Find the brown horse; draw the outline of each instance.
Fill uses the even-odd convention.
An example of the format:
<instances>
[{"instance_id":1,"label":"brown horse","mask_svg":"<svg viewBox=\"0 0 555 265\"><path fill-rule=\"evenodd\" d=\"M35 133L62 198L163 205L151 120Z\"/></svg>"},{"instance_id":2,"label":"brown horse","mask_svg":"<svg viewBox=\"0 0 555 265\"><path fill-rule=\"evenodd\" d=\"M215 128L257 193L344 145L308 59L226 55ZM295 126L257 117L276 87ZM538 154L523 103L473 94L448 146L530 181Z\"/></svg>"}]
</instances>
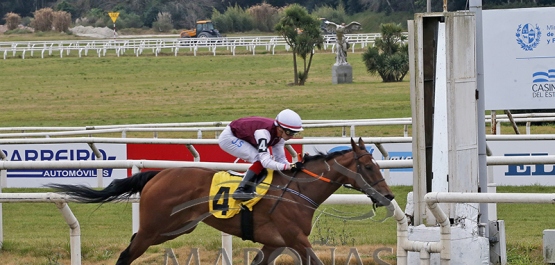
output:
<instances>
[{"instance_id":1,"label":"brown horse","mask_svg":"<svg viewBox=\"0 0 555 265\"><path fill-rule=\"evenodd\" d=\"M215 199L208 196L212 177L217 171L205 168L171 168L156 172L152 171L134 174L131 178L115 180L103 190L96 190L80 185L71 185L51 184L47 186L69 195L78 201L88 203L98 203L124 199L136 193L140 193L140 226L138 232L132 236L130 244L120 255L117 264L130 264L145 252L149 246L163 243L180 235L192 232L200 221L226 233L261 243L263 246L255 258L256 264L267 264L279 256L281 250L288 248L297 252L304 265L311 256L311 245L308 238L315 209L342 185L351 187L367 194L378 205L388 205L394 196L384 180L379 167L364 145L363 141L359 138L358 145L351 139L352 149L325 154L304 157L303 170L298 172L285 171L280 175L275 175L268 191L252 209L252 231L242 230L241 214L228 219L218 219L209 212L209 201Z\"/></svg>"}]
</instances>

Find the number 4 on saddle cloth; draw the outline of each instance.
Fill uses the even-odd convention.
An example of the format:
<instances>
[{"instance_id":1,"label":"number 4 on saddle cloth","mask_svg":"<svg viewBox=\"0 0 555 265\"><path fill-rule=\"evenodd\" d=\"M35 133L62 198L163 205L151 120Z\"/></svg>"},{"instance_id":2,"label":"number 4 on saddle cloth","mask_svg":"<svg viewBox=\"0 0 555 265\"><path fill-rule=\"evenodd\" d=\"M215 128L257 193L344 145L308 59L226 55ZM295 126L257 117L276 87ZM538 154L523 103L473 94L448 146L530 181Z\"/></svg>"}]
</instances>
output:
<instances>
[{"instance_id":1,"label":"number 4 on saddle cloth","mask_svg":"<svg viewBox=\"0 0 555 265\"><path fill-rule=\"evenodd\" d=\"M242 177L241 175L232 175L228 172L225 171L217 172L213 177L210 189L209 209L213 216L220 219L227 219L233 217L241 211L242 205L252 211L252 207L267 193L273 178L273 170L265 170L256 178L256 193L259 195L250 200L242 202L234 199L231 196L238 187Z\"/></svg>"}]
</instances>

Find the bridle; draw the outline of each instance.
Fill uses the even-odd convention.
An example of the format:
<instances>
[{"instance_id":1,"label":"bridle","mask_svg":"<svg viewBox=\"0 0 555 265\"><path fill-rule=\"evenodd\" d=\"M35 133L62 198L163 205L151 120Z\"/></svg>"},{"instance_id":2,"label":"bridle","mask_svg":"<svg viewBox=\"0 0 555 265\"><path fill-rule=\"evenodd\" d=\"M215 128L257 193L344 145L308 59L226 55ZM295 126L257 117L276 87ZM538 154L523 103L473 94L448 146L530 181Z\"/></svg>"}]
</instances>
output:
<instances>
[{"instance_id":1,"label":"bridle","mask_svg":"<svg viewBox=\"0 0 555 265\"><path fill-rule=\"evenodd\" d=\"M353 150L354 159L356 163L357 173L343 166L335 161L335 163L332 167L341 174L347 177L355 179L355 180L360 187L356 188L350 184L346 184L324 177L323 174L319 175L305 168L304 167L301 171L311 177L331 184L337 184L347 188L356 190L368 196L373 202L374 211L377 205L376 201L388 209L388 215L382 221L393 215L393 210L392 205L388 199L387 199L373 188L373 187L386 179L382 178L370 184L368 184L362 177L363 173L362 164L359 159L367 155L372 155L368 152L361 154L360 156ZM285 187L280 188L283 192L280 197L281 199L285 192L290 192L305 200L317 209L320 206L315 201L298 191L288 188L289 185L295 177L298 172L295 172ZM277 205L281 200L278 199L271 209L268 214L271 214Z\"/></svg>"},{"instance_id":2,"label":"bridle","mask_svg":"<svg viewBox=\"0 0 555 265\"><path fill-rule=\"evenodd\" d=\"M357 173L361 175L362 175L362 171L361 164L359 160L362 157L367 155L371 155L369 152L365 153L359 156L358 157L355 151L354 156L354 158L356 162ZM385 178L382 177L382 178L370 184L368 184L372 187L373 187L383 181L385 181Z\"/></svg>"},{"instance_id":3,"label":"bridle","mask_svg":"<svg viewBox=\"0 0 555 265\"><path fill-rule=\"evenodd\" d=\"M356 173L346 168L339 164L335 160L335 165L339 165L339 168L335 168L338 172L347 176L350 175L352 178L354 174L355 175L362 176L362 168L360 158L367 155L372 155L368 152L358 156L356 152L353 150L357 171ZM323 176L323 174L319 175L305 168L304 167L301 171L309 176L314 178L317 180L323 181L327 183L334 184L342 186L346 188L352 189L360 192L366 194L366 191L360 188L354 188L351 184L347 184L332 180ZM295 190L288 188L289 185L295 177L298 172L295 172L288 182L286 186L282 187L283 192L280 197L282 197L285 192L289 192L298 196L302 198L308 202L315 207L319 207L319 205L311 199L303 194ZM386 180L383 178L379 179L368 186L372 187ZM277 201L274 207L270 210L270 214L277 204Z\"/></svg>"}]
</instances>

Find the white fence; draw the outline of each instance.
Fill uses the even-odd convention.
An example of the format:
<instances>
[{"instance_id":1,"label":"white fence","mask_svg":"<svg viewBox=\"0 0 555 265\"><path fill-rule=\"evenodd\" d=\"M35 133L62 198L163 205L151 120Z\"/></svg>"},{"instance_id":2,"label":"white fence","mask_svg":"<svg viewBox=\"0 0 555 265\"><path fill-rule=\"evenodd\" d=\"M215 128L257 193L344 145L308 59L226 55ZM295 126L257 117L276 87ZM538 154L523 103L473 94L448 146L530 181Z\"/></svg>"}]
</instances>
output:
<instances>
[{"instance_id":1,"label":"white fence","mask_svg":"<svg viewBox=\"0 0 555 265\"><path fill-rule=\"evenodd\" d=\"M122 134L122 137L126 137L126 132L152 132L155 138L158 132L198 132L198 138L203 138L203 132L221 132L230 121L218 121L216 122L167 123L147 124L103 125L93 126L57 127L0 127L0 138L42 137L68 136L83 135L104 134L117 132ZM408 137L408 129L412 124L412 118L386 118L382 119L364 119L342 120L303 120L304 127L308 128L337 127L341 128L343 137L350 136L355 138L356 132L356 127L365 126L383 126L398 125L403 127L403 136ZM526 134L531 134L532 122L555 122L555 113L530 113L526 114L512 114L513 120L518 124L524 123ZM496 115L495 120L486 115L485 122L496 127L496 134L501 134L501 124L511 122L507 115Z\"/></svg>"},{"instance_id":2,"label":"white fence","mask_svg":"<svg viewBox=\"0 0 555 265\"><path fill-rule=\"evenodd\" d=\"M195 57L198 51L205 50L216 56L217 51L225 51L235 55L238 48L253 54L257 53L257 48L262 48L258 52L270 52L275 55L276 50L289 51L289 46L281 36L254 36L252 37L232 37L210 38L159 38L125 39L85 40L41 41L0 42L0 53L4 58L20 56L24 59L29 56L33 57L38 53L41 58L57 54L61 58L75 52L80 57L89 55L89 52L93 52L99 57L105 56L109 52L119 56L131 53L135 56L140 56L146 51L150 51L156 56L163 51L173 53L175 57L181 53L192 52ZM380 33L366 33L364 34L346 34L347 39L351 45L352 52L357 48L363 48L373 44L376 38L380 37ZM329 49L333 52L336 42L335 35L325 35L323 49Z\"/></svg>"},{"instance_id":3,"label":"white fence","mask_svg":"<svg viewBox=\"0 0 555 265\"><path fill-rule=\"evenodd\" d=\"M81 231L79 223L77 219L67 204L69 202L74 201L67 196L55 193L0 193L0 203L54 203L60 211L66 223L70 229L70 249L71 265L81 265ZM371 200L364 194L356 195L333 194L322 204L372 204ZM222 246L226 251L228 253L232 253L231 239L230 236L222 233ZM138 203L140 198L135 196L126 201L136 204ZM3 241L3 228L0 221L0 249ZM138 218L133 218L134 224ZM139 213L133 213L134 217ZM0 218L2 217L0 211Z\"/></svg>"}]
</instances>

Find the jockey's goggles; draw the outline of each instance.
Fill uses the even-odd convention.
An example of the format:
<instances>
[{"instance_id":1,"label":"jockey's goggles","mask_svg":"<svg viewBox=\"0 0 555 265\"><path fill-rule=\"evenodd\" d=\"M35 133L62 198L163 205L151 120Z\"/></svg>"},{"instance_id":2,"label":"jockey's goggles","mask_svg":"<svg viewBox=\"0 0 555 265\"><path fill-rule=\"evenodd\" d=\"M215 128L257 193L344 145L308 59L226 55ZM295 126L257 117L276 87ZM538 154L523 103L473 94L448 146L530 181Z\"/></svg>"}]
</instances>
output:
<instances>
[{"instance_id":1,"label":"jockey's goggles","mask_svg":"<svg viewBox=\"0 0 555 265\"><path fill-rule=\"evenodd\" d=\"M299 132L288 129L280 126L280 127L284 132L286 135L291 137L297 135Z\"/></svg>"}]
</instances>

